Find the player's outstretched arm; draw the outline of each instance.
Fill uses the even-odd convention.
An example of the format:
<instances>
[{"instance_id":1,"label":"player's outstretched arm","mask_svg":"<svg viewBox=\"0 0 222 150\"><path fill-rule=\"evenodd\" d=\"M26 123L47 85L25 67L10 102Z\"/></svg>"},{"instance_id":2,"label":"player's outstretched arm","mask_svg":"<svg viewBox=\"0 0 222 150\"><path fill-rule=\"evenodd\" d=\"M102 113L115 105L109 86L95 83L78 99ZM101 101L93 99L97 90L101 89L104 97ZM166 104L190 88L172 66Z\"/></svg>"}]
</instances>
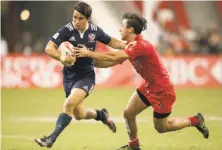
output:
<instances>
[{"instance_id":1,"label":"player's outstretched arm","mask_svg":"<svg viewBox=\"0 0 222 150\"><path fill-rule=\"evenodd\" d=\"M107 61L116 62L120 63L126 60L127 59L129 59L129 57L125 51L108 52L95 52L88 50L84 45L82 48L74 47L73 51L77 57L90 57L98 60Z\"/></svg>"},{"instance_id":2,"label":"player's outstretched arm","mask_svg":"<svg viewBox=\"0 0 222 150\"><path fill-rule=\"evenodd\" d=\"M118 64L120 64L120 62L114 61L116 62L112 61L108 61L96 60L95 58L94 65L96 68L106 68L114 66Z\"/></svg>"},{"instance_id":3,"label":"player's outstretched arm","mask_svg":"<svg viewBox=\"0 0 222 150\"><path fill-rule=\"evenodd\" d=\"M122 50L126 48L126 44L125 43L121 41L116 39L117 38L112 37L110 43L107 45L115 49L117 49Z\"/></svg>"}]
</instances>

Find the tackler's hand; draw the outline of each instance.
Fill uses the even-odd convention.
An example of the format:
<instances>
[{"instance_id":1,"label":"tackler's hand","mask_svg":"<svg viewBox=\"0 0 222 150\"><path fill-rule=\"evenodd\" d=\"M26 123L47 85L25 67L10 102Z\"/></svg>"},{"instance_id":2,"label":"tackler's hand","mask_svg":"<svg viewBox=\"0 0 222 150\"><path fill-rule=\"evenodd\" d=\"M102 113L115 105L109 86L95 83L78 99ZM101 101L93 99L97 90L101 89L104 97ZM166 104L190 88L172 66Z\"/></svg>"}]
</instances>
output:
<instances>
[{"instance_id":1,"label":"tackler's hand","mask_svg":"<svg viewBox=\"0 0 222 150\"><path fill-rule=\"evenodd\" d=\"M136 45L137 43L137 41L133 41L129 43L128 43L125 48L125 49L129 49L128 48Z\"/></svg>"},{"instance_id":2,"label":"tackler's hand","mask_svg":"<svg viewBox=\"0 0 222 150\"><path fill-rule=\"evenodd\" d=\"M89 57L89 56L91 52L92 51L88 50L86 46L82 45L82 47L81 48L77 47L73 47L72 52L74 53L72 54L78 57Z\"/></svg>"}]
</instances>

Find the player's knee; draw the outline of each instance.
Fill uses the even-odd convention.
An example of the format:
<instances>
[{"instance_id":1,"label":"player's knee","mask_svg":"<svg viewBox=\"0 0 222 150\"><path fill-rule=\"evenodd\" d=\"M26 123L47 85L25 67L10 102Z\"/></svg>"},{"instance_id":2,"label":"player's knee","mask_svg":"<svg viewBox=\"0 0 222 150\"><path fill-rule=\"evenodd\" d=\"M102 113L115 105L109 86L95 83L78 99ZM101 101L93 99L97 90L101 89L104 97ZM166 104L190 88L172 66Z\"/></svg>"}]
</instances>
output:
<instances>
[{"instance_id":1,"label":"player's knee","mask_svg":"<svg viewBox=\"0 0 222 150\"><path fill-rule=\"evenodd\" d=\"M81 120L85 118L85 115L83 114L74 114L74 118L77 120Z\"/></svg>"},{"instance_id":2,"label":"player's knee","mask_svg":"<svg viewBox=\"0 0 222 150\"><path fill-rule=\"evenodd\" d=\"M155 128L158 133L165 133L166 131L165 127L161 126L155 125Z\"/></svg>"},{"instance_id":3,"label":"player's knee","mask_svg":"<svg viewBox=\"0 0 222 150\"><path fill-rule=\"evenodd\" d=\"M73 107L73 102L68 100L64 103L64 108L69 109Z\"/></svg>"},{"instance_id":4,"label":"player's knee","mask_svg":"<svg viewBox=\"0 0 222 150\"><path fill-rule=\"evenodd\" d=\"M130 110L126 109L125 109L123 113L124 118L129 119L136 117L135 116Z\"/></svg>"},{"instance_id":5,"label":"player's knee","mask_svg":"<svg viewBox=\"0 0 222 150\"><path fill-rule=\"evenodd\" d=\"M67 99L65 103L64 102L64 107L69 109L73 108L71 109L75 108L76 104L75 100L71 99Z\"/></svg>"}]
</instances>

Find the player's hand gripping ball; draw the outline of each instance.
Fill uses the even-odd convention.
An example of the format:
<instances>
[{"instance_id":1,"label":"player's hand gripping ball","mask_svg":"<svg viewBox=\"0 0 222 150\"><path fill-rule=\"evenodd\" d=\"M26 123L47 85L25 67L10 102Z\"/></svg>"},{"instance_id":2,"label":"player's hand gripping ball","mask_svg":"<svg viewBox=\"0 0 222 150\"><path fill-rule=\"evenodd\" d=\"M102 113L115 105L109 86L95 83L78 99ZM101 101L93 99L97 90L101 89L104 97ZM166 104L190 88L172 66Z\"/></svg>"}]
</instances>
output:
<instances>
[{"instance_id":1,"label":"player's hand gripping ball","mask_svg":"<svg viewBox=\"0 0 222 150\"><path fill-rule=\"evenodd\" d=\"M60 61L61 61L63 65L68 67L74 65L74 64L76 60L76 55L75 57L72 53L72 50L73 46L70 42L66 41L62 43L61 43L59 47L59 49L58 49L61 54Z\"/></svg>"}]
</instances>

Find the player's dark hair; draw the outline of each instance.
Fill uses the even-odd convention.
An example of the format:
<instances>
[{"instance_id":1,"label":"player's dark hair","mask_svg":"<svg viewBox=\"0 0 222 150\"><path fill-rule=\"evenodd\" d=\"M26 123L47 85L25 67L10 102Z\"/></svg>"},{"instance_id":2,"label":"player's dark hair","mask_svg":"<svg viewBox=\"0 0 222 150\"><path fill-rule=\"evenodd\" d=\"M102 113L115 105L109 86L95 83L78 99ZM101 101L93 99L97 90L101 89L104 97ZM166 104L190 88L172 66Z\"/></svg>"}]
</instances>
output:
<instances>
[{"instance_id":1,"label":"player's dark hair","mask_svg":"<svg viewBox=\"0 0 222 150\"><path fill-rule=\"evenodd\" d=\"M143 31L147 29L147 21L144 17L137 15L139 14L131 13L126 13L123 15L123 19L127 19L127 28L128 28L132 27L134 30L135 34L139 34Z\"/></svg>"},{"instance_id":2,"label":"player's dark hair","mask_svg":"<svg viewBox=\"0 0 222 150\"><path fill-rule=\"evenodd\" d=\"M86 17L86 19L90 19L92 13L92 9L90 5L84 2L78 2L74 5L73 10L73 11L76 10L77 11Z\"/></svg>"}]
</instances>

